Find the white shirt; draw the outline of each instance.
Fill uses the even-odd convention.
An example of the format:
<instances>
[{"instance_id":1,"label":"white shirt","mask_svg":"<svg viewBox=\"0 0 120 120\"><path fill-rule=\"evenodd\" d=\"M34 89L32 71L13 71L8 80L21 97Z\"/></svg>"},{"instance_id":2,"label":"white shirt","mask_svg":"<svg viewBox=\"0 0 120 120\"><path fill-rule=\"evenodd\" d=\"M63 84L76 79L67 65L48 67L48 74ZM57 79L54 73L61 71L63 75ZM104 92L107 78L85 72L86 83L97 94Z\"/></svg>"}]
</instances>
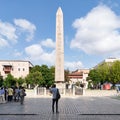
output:
<instances>
[{"instance_id":1,"label":"white shirt","mask_svg":"<svg viewBox=\"0 0 120 120\"><path fill-rule=\"evenodd\" d=\"M5 91L4 89L0 89L0 95L4 95Z\"/></svg>"}]
</instances>

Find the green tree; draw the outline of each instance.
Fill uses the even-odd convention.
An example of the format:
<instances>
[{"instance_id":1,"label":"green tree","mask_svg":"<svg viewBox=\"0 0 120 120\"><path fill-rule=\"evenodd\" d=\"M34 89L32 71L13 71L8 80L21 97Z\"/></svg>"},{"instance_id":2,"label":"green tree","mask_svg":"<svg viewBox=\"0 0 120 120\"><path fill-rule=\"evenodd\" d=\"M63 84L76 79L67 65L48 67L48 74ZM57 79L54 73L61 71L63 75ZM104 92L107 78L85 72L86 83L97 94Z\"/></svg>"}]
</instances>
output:
<instances>
[{"instance_id":1,"label":"green tree","mask_svg":"<svg viewBox=\"0 0 120 120\"><path fill-rule=\"evenodd\" d=\"M98 77L99 77L101 83L109 82L109 75L110 67L108 63L105 63L103 64L99 66L98 66L97 70L99 75Z\"/></svg>"},{"instance_id":2,"label":"green tree","mask_svg":"<svg viewBox=\"0 0 120 120\"><path fill-rule=\"evenodd\" d=\"M4 86L8 87L15 86L16 86L16 81L14 77L10 74L8 74L4 81L3 85L4 83Z\"/></svg>"},{"instance_id":3,"label":"green tree","mask_svg":"<svg viewBox=\"0 0 120 120\"><path fill-rule=\"evenodd\" d=\"M56 67L52 66L50 68L46 65L42 65L42 66L37 65L32 68L31 69L29 74L25 79L27 84L30 84L34 86L36 85L49 87L50 86L54 83L54 81L55 77L54 79L55 73L55 68Z\"/></svg>"},{"instance_id":4,"label":"green tree","mask_svg":"<svg viewBox=\"0 0 120 120\"><path fill-rule=\"evenodd\" d=\"M38 71L40 72L40 67L41 66L37 65L35 66L30 69L30 73L32 73Z\"/></svg>"},{"instance_id":5,"label":"green tree","mask_svg":"<svg viewBox=\"0 0 120 120\"><path fill-rule=\"evenodd\" d=\"M32 72L27 75L25 79L27 84L29 84L33 86L40 85L44 84L43 78L41 72L37 71L33 72Z\"/></svg>"},{"instance_id":6,"label":"green tree","mask_svg":"<svg viewBox=\"0 0 120 120\"><path fill-rule=\"evenodd\" d=\"M55 66L52 66L48 69L50 70L51 80L50 78L51 81L49 85L52 85L54 83L55 77Z\"/></svg>"},{"instance_id":7,"label":"green tree","mask_svg":"<svg viewBox=\"0 0 120 120\"><path fill-rule=\"evenodd\" d=\"M99 82L102 83L109 82L113 84L113 86L118 83L120 83L120 61L116 61L114 62L105 63L103 64L98 66L97 68L90 70L89 77L87 78L91 79L94 84L98 84Z\"/></svg>"},{"instance_id":8,"label":"green tree","mask_svg":"<svg viewBox=\"0 0 120 120\"><path fill-rule=\"evenodd\" d=\"M65 82L68 82L69 84L70 78L67 76L71 73L70 72L68 69L64 71L65 75L64 73L65 78L64 76L65 79Z\"/></svg>"},{"instance_id":9,"label":"green tree","mask_svg":"<svg viewBox=\"0 0 120 120\"><path fill-rule=\"evenodd\" d=\"M0 87L3 86L3 78L0 74Z\"/></svg>"},{"instance_id":10,"label":"green tree","mask_svg":"<svg viewBox=\"0 0 120 120\"><path fill-rule=\"evenodd\" d=\"M25 83L25 79L21 77L17 78L16 77L16 82L17 86L22 86L23 83Z\"/></svg>"},{"instance_id":11,"label":"green tree","mask_svg":"<svg viewBox=\"0 0 120 120\"><path fill-rule=\"evenodd\" d=\"M110 68L109 80L114 86L116 83L120 83L120 61L117 61L113 62Z\"/></svg>"},{"instance_id":12,"label":"green tree","mask_svg":"<svg viewBox=\"0 0 120 120\"><path fill-rule=\"evenodd\" d=\"M42 65L40 68L40 72L42 73L44 84L42 85L48 87L51 86L54 82L54 72L53 70L52 72L53 68L49 69L47 65Z\"/></svg>"},{"instance_id":13,"label":"green tree","mask_svg":"<svg viewBox=\"0 0 120 120\"><path fill-rule=\"evenodd\" d=\"M88 77L89 75L89 80L93 80L92 81L95 87L98 83L99 85L99 83L101 80L100 81L100 76L99 72L95 69L91 69L93 70L90 70L89 74Z\"/></svg>"}]
</instances>

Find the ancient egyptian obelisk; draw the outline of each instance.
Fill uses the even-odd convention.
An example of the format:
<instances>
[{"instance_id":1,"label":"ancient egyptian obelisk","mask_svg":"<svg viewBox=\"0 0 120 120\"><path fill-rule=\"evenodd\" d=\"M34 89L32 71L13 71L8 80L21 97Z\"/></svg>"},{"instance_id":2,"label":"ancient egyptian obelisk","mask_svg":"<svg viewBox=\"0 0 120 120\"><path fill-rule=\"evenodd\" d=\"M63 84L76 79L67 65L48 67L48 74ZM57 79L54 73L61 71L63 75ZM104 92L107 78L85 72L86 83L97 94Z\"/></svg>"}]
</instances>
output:
<instances>
[{"instance_id":1,"label":"ancient egyptian obelisk","mask_svg":"<svg viewBox=\"0 0 120 120\"><path fill-rule=\"evenodd\" d=\"M58 83L63 83L64 81L64 37L63 22L63 13L61 8L59 7L56 14L56 54L55 69L55 82Z\"/></svg>"}]
</instances>

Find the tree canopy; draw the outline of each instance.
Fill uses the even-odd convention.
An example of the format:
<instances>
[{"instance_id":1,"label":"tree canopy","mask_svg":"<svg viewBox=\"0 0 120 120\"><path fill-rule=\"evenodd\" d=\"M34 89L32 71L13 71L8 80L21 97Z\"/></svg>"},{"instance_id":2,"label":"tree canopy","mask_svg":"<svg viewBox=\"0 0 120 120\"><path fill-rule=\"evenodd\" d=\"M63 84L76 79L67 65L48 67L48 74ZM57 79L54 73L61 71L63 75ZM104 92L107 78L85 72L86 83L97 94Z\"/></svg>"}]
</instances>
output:
<instances>
[{"instance_id":1,"label":"tree canopy","mask_svg":"<svg viewBox=\"0 0 120 120\"><path fill-rule=\"evenodd\" d=\"M113 84L114 85L118 83L120 83L120 61L117 61L113 62L105 63L103 64L98 66L97 68L90 70L89 77L88 77L90 81L91 79L94 85L101 83L102 84L106 82L109 82Z\"/></svg>"},{"instance_id":2,"label":"tree canopy","mask_svg":"<svg viewBox=\"0 0 120 120\"><path fill-rule=\"evenodd\" d=\"M5 87L6 86L9 87L16 86L16 81L14 77L15 76L13 76L10 74L8 74L3 83Z\"/></svg>"},{"instance_id":3,"label":"tree canopy","mask_svg":"<svg viewBox=\"0 0 120 120\"><path fill-rule=\"evenodd\" d=\"M54 73L55 71L53 66L49 68L47 65L43 65L41 66L37 65L35 66L32 68L31 68L30 72L25 79L26 79L26 83L29 84L33 85L34 86L38 85L41 86L47 86L45 87L49 86L48 87L52 85L54 82Z\"/></svg>"}]
</instances>

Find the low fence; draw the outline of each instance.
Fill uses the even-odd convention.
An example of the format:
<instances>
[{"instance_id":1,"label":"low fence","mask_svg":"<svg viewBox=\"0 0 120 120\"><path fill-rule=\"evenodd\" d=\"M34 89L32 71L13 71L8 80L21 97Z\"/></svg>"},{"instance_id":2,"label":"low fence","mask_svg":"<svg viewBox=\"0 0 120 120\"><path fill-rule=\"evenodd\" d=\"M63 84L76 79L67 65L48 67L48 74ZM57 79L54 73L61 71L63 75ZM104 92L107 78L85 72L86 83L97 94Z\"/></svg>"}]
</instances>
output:
<instances>
[{"instance_id":1,"label":"low fence","mask_svg":"<svg viewBox=\"0 0 120 120\"><path fill-rule=\"evenodd\" d=\"M115 96L119 95L116 90L90 90L88 89L84 91L84 93L85 91L84 96L95 96L99 97L104 96Z\"/></svg>"},{"instance_id":2,"label":"low fence","mask_svg":"<svg viewBox=\"0 0 120 120\"><path fill-rule=\"evenodd\" d=\"M84 91L83 93L83 89L79 88L74 88L66 89L62 88L64 89L59 89L60 93L60 94L65 95L83 95ZM35 91L35 94L38 95L49 95L50 94L50 90L45 88L46 87L37 87Z\"/></svg>"},{"instance_id":3,"label":"low fence","mask_svg":"<svg viewBox=\"0 0 120 120\"><path fill-rule=\"evenodd\" d=\"M61 94L61 95L70 96L78 95L85 96L113 96L120 95L120 93L116 93L118 92L115 90L91 90L78 88L75 88L71 89L59 89L59 90ZM36 95L50 95L50 93L49 89L47 89L43 87L38 87L36 90Z\"/></svg>"}]
</instances>

